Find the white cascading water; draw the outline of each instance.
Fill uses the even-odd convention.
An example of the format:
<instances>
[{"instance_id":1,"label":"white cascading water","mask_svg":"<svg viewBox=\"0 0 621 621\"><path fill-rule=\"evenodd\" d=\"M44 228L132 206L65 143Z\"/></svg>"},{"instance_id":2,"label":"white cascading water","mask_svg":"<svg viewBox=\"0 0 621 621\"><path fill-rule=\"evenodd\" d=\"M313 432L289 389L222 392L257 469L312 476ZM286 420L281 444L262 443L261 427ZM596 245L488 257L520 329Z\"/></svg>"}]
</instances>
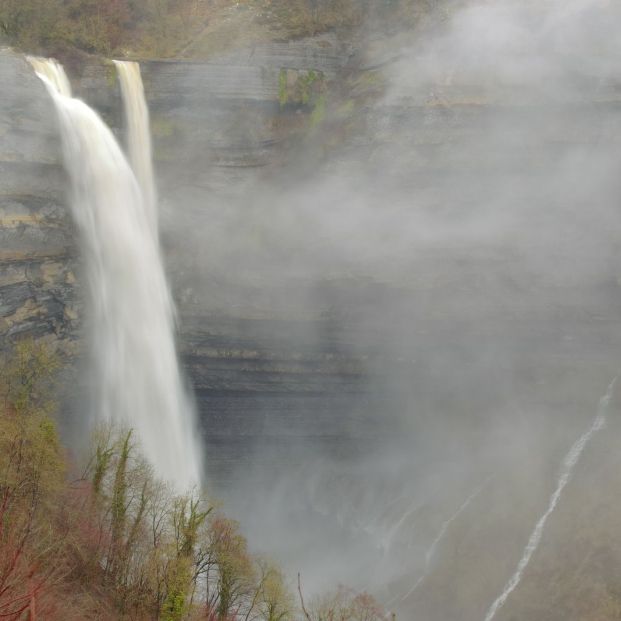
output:
<instances>
[{"instance_id":1,"label":"white cascading water","mask_svg":"<svg viewBox=\"0 0 621 621\"><path fill-rule=\"evenodd\" d=\"M560 499L564 489L570 480L574 470L586 446L593 436L605 426L607 411L617 379L616 377L610 384L606 393L600 400L597 414L591 427L578 439L564 458L556 488L551 497L546 511L538 521L528 541L523 554L514 573L506 584L502 592L489 608L484 621L492 621L498 612L504 605L511 594L517 587L521 581L524 572L541 541L546 522L555 509Z\"/></svg>"},{"instance_id":2,"label":"white cascading water","mask_svg":"<svg viewBox=\"0 0 621 621\"><path fill-rule=\"evenodd\" d=\"M57 92L66 97L71 97L72 95L70 83L65 72L63 66L53 59L49 59L29 56L27 58L30 63L39 77L43 76L54 88Z\"/></svg>"},{"instance_id":3,"label":"white cascading water","mask_svg":"<svg viewBox=\"0 0 621 621\"><path fill-rule=\"evenodd\" d=\"M134 429L144 453L158 476L171 483L178 492L186 492L200 483L202 469L199 449L195 438L193 406L185 390L178 363L174 340L174 308L165 277L153 220L137 180L111 131L93 110L80 100L71 98L66 77L59 63L45 59L29 59L52 97L59 118L65 164L71 181L71 205L73 216L79 230L89 291L90 314L88 320L93 358L91 377L96 417L102 421L111 421Z\"/></svg>"},{"instance_id":4,"label":"white cascading water","mask_svg":"<svg viewBox=\"0 0 621 621\"><path fill-rule=\"evenodd\" d=\"M157 196L153 168L149 112L144 92L144 88L139 64L135 62L114 60L120 82L125 111L127 130L127 147L130 163L141 188L147 211L157 238L158 225L157 208Z\"/></svg>"}]
</instances>

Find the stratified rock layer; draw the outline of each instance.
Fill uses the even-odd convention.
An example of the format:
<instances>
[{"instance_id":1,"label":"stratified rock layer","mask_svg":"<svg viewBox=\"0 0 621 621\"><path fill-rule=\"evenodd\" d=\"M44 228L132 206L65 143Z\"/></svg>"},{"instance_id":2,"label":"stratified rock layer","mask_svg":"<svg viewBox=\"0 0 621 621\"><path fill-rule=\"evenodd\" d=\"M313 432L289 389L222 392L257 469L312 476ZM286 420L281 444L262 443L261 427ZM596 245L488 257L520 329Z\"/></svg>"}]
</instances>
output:
<instances>
[{"instance_id":1,"label":"stratified rock layer","mask_svg":"<svg viewBox=\"0 0 621 621\"><path fill-rule=\"evenodd\" d=\"M75 248L69 216L65 206L65 177L60 162L59 143L53 111L43 85L35 76L30 66L23 57L8 51L0 51L0 80L4 86L0 106L0 133L2 137L0 152L0 337L4 343L17 336L47 337L67 345L76 337L78 310L76 303L74 266Z\"/></svg>"}]
</instances>

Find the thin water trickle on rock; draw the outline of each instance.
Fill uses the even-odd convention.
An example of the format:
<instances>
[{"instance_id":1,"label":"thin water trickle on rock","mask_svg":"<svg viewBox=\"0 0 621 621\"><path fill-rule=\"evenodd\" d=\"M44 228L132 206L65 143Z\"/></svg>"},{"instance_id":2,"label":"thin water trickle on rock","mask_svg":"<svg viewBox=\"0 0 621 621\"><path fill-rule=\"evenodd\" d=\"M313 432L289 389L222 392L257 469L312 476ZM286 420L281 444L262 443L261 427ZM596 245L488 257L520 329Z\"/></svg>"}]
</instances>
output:
<instances>
[{"instance_id":1,"label":"thin water trickle on rock","mask_svg":"<svg viewBox=\"0 0 621 621\"><path fill-rule=\"evenodd\" d=\"M429 574L437 549L440 544L446 535L450 526L454 522L463 514L489 483L491 479L491 476L485 482L475 489L456 511L456 512L443 523L436 537L431 544L425 555L425 561L424 570L418 579L405 595L401 596L401 602L406 601L418 588ZM395 601L394 599L391 604Z\"/></svg>"},{"instance_id":2,"label":"thin water trickle on rock","mask_svg":"<svg viewBox=\"0 0 621 621\"><path fill-rule=\"evenodd\" d=\"M610 384L606 393L600 400L597 414L592 425L574 444L563 460L557 486L549 501L548 508L538 521L528 541L521 558L515 571L496 600L491 605L485 617L485 621L492 621L498 612L504 605L511 594L521 582L523 574L530 561L540 544L545 526L548 519L554 511L561 497L563 490L569 482L576 466L586 446L595 434L605 426L607 410L610 403L617 378L615 378Z\"/></svg>"},{"instance_id":3,"label":"thin water trickle on rock","mask_svg":"<svg viewBox=\"0 0 621 621\"><path fill-rule=\"evenodd\" d=\"M165 276L154 219L155 208L154 195L146 197L111 131L93 110L82 101L71 98L68 83L60 65L54 61L36 59L30 61L50 93L59 117L65 165L71 182L71 209L79 231L88 288L89 315L87 320L93 361L90 369L95 417L102 422L112 421L135 430L145 455L159 476L171 482L178 491L186 491L199 484L201 477L201 460L194 430L194 410L183 384L174 343L174 308Z\"/></svg>"}]
</instances>

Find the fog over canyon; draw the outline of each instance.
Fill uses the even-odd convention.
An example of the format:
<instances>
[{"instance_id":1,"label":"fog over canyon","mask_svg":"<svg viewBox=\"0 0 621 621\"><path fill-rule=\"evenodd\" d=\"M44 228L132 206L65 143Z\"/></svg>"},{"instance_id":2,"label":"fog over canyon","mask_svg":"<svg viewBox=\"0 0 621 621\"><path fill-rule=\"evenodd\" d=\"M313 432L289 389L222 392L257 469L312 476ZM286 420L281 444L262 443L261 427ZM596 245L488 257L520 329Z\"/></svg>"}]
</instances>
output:
<instances>
[{"instance_id":1,"label":"fog over canyon","mask_svg":"<svg viewBox=\"0 0 621 621\"><path fill-rule=\"evenodd\" d=\"M0 348L28 335L63 353L61 433L79 456L95 423L110 420L132 428L153 470L181 491L204 486L240 524L252 548L278 561L293 582L299 573L309 598L339 583L371 594L399 619L419 621L590 621L621 618L620 465L621 231L621 6L600 0L449 2L413 29L382 26L369 18L353 32L331 31L294 39L234 47L203 59L86 59L72 66L0 48Z\"/></svg>"}]
</instances>

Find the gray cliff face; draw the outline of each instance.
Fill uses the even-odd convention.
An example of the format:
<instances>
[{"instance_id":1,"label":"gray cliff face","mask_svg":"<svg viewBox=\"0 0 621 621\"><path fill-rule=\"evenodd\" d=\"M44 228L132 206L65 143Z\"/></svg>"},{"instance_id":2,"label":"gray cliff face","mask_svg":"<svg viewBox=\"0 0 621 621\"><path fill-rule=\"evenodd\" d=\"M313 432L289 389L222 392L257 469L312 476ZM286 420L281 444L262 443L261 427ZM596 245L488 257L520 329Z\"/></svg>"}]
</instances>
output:
<instances>
[{"instance_id":1,"label":"gray cliff face","mask_svg":"<svg viewBox=\"0 0 621 621\"><path fill-rule=\"evenodd\" d=\"M286 79L293 96L291 103L295 106L295 86L301 88L310 71L317 86L337 78L351 59L352 49L330 34L288 43L263 44L216 57L208 62L176 60L146 60L139 62L151 113L156 157L162 175L184 172L186 179L202 175L203 179L215 176L211 168L249 168L264 165L270 161L279 135L277 126L283 102L282 98L287 88L281 80ZM75 78L77 94L99 110L113 127L122 127L120 96L111 64L90 63ZM162 183L166 189L169 185L166 179Z\"/></svg>"},{"instance_id":2,"label":"gray cliff face","mask_svg":"<svg viewBox=\"0 0 621 621\"><path fill-rule=\"evenodd\" d=\"M180 349L200 406L209 470L218 483L226 482L249 465L265 461L268 467L299 460L305 446L336 458L368 454L405 430L404 410L415 408L418 428L439 434L452 425L455 433L446 439L446 452L463 439L463 408L472 419L466 441L474 451L478 433L509 400L554 411L537 424L553 426L562 409L570 419L591 406L602 381L616 369L619 290L617 248L612 241L597 251L576 241L576 233L589 228L589 219L553 218L540 196L556 192L546 181L546 164L597 147L599 162L616 160L621 142L621 94L616 86L586 83L581 98L525 100L520 92L461 85L410 85L391 79L387 96L360 97L384 79L374 70L351 74L352 49L329 36L299 42L259 46L206 62L144 61L142 71L150 107L162 208L163 245L180 314ZM4 339L27 333L70 341L78 335L75 239L65 204L65 186L52 110L46 94L21 56L1 52L0 71L9 95L0 101L0 165L1 219L0 332ZM445 227L489 201L483 220L495 223L492 196L520 216L501 237L410 242L403 225L413 212L439 219ZM97 109L121 137L123 122L119 89L111 65L92 62L73 78L76 93ZM308 119L315 111L306 98L314 87L320 93L351 89L341 106L348 113L308 131ZM573 193L571 214L589 214L590 189ZM537 257L551 257L567 269L544 270ZM615 200L613 176L603 172L607 200ZM550 253L550 226L564 223ZM375 215L389 203L388 229ZM348 187L343 199L342 185L353 179L361 191ZM438 410L447 418L441 426L431 420ZM611 222L608 235L614 239L617 224ZM346 224L347 235L333 234ZM521 189L507 197L506 187ZM366 65L383 65L371 57Z\"/></svg>"},{"instance_id":3,"label":"gray cliff face","mask_svg":"<svg viewBox=\"0 0 621 621\"><path fill-rule=\"evenodd\" d=\"M60 163L59 144L54 115L47 93L22 56L6 50L0 52L0 79L4 86L0 106L0 133L2 137L0 152L0 338L3 344L17 336L47 337L68 346L76 336L77 309L75 291L75 249L70 218L65 205L65 176Z\"/></svg>"},{"instance_id":4,"label":"gray cliff face","mask_svg":"<svg viewBox=\"0 0 621 621\"><path fill-rule=\"evenodd\" d=\"M79 300L75 290L76 246L66 195L67 189L54 113L47 93L23 56L6 49L0 50L0 78L5 86L0 106L0 262L0 335L4 347L16 336L52 337L68 343L77 336ZM272 160L275 146L273 123L279 112L279 78L282 66L294 72L312 69L332 77L347 60L347 55L333 37L321 37L314 41L268 45L227 56L210 63L147 61L141 64L152 114L156 158L163 177L163 194L184 195L218 186L222 190L249 177L245 173ZM122 105L114 68L108 63L91 62L82 68L79 76L72 76L75 93L97 109L120 136L122 132Z\"/></svg>"}]
</instances>

